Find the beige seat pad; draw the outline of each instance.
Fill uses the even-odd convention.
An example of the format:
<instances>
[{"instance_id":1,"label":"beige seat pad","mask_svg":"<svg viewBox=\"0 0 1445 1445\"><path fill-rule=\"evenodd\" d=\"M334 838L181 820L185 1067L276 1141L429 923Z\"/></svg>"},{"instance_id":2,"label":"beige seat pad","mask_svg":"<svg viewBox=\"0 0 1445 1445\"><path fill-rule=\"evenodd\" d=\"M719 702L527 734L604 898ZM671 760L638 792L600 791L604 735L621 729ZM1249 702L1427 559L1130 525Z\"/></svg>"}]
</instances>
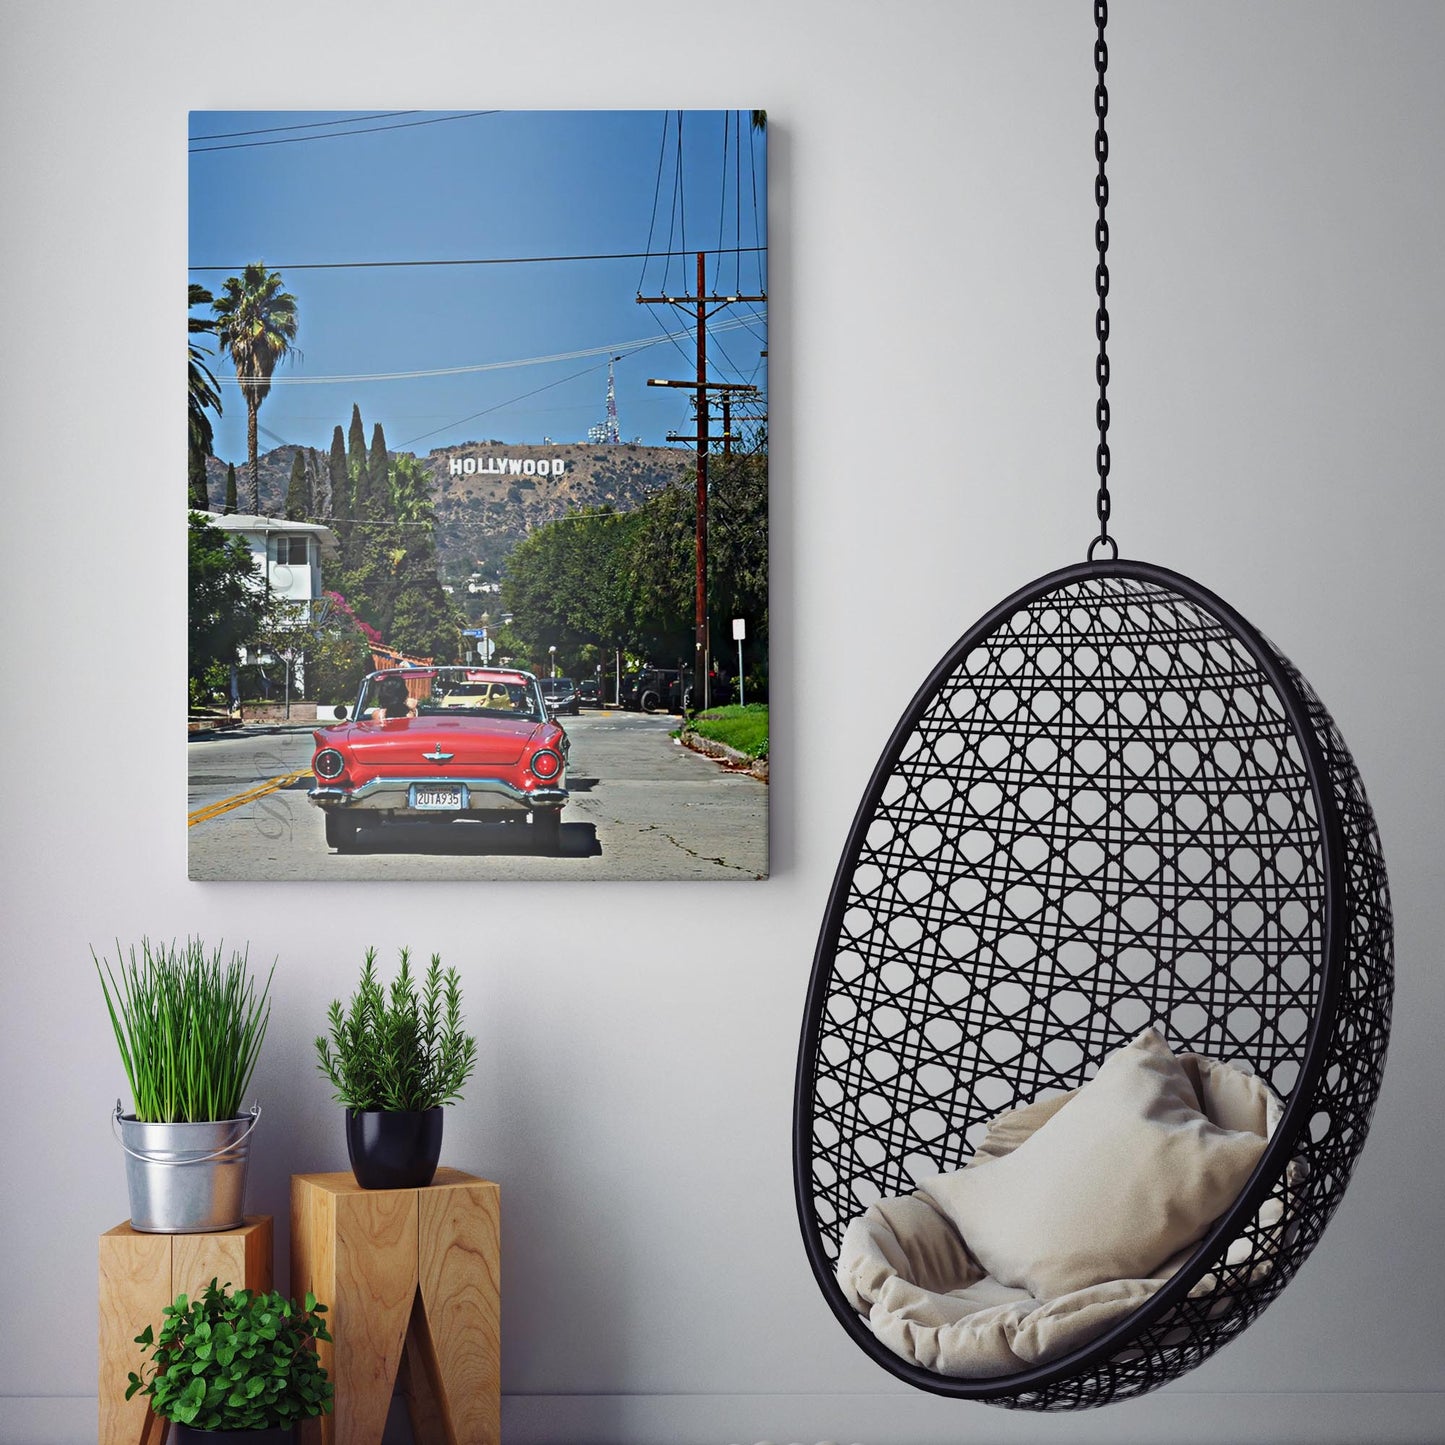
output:
<instances>
[{"instance_id":1,"label":"beige seat pad","mask_svg":"<svg viewBox=\"0 0 1445 1445\"><path fill-rule=\"evenodd\" d=\"M1187 1260L1193 1246L1161 1264L1148 1278L1110 1280L1044 1300L1002 1284L985 1273L946 1214L922 1188L909 1196L881 1199L846 1228L837 1265L837 1279L849 1302L867 1319L874 1334L898 1356L933 1372L959 1378L1006 1376L1054 1360L1088 1343L1138 1308ZM1196 1086L1204 1114L1219 1126L1271 1136L1283 1111L1279 1100L1262 1081L1234 1066L1187 1054L1178 1057ZM993 1122L972 1163L1003 1157L1032 1135L1073 1096L1066 1092L1005 1113ZM1283 1227L1287 1189L1299 1180L1302 1165L1295 1164L1259 1210L1259 1224L1276 1232ZM1236 1265L1251 1252L1247 1241L1237 1241L1228 1258ZM1213 1276L1205 1276L1191 1293L1197 1296L1217 1288Z\"/></svg>"}]
</instances>

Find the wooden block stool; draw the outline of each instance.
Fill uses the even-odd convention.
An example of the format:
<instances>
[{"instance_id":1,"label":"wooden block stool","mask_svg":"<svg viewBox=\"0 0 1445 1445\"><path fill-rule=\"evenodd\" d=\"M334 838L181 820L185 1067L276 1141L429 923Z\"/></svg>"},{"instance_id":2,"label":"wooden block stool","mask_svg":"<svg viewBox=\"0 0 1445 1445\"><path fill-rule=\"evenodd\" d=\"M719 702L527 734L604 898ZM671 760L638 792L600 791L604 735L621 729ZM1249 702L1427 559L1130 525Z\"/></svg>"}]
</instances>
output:
<instances>
[{"instance_id":1,"label":"wooden block stool","mask_svg":"<svg viewBox=\"0 0 1445 1445\"><path fill-rule=\"evenodd\" d=\"M237 1289L268 1290L272 1288L273 1232L272 1217L248 1215L240 1229L217 1233L171 1235L138 1232L127 1222L102 1234L99 1241L99 1445L161 1445L165 1425L151 1412L147 1397L125 1398L129 1371L140 1372L147 1353L133 1341L149 1323L159 1335L164 1309L179 1293L197 1297L214 1278Z\"/></svg>"},{"instance_id":2,"label":"wooden block stool","mask_svg":"<svg viewBox=\"0 0 1445 1445\"><path fill-rule=\"evenodd\" d=\"M300 1299L308 1290L329 1307L326 1319L334 1341L318 1348L335 1390L333 1414L305 1424L300 1439L313 1445L380 1445L395 1384L405 1395L416 1445L500 1445L500 1257L498 1185L452 1169L440 1168L430 1186L420 1189L366 1190L348 1173L293 1175L291 1199L292 1293Z\"/></svg>"}]
</instances>

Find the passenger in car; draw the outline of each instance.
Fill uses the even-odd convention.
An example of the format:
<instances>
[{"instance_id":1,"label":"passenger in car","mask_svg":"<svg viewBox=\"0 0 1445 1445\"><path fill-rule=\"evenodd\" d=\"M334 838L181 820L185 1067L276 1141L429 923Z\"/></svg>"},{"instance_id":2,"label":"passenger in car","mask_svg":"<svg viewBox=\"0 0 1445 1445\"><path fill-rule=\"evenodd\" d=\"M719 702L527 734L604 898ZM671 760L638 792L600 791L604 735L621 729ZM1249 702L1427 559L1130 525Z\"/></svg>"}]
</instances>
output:
<instances>
[{"instance_id":1,"label":"passenger in car","mask_svg":"<svg viewBox=\"0 0 1445 1445\"><path fill-rule=\"evenodd\" d=\"M417 702L409 696L405 680L395 675L382 678L377 691L378 706L372 709L370 716L374 722L416 716Z\"/></svg>"}]
</instances>

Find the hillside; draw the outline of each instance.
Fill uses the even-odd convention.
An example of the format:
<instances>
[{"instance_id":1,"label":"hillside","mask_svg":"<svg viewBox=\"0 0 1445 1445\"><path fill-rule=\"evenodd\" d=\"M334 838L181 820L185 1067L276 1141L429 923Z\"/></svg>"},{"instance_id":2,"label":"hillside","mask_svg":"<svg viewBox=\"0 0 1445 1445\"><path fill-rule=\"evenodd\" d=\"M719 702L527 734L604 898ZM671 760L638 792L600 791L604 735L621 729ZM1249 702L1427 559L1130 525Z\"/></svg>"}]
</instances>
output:
<instances>
[{"instance_id":1,"label":"hillside","mask_svg":"<svg viewBox=\"0 0 1445 1445\"><path fill-rule=\"evenodd\" d=\"M515 544L536 526L579 508L609 506L627 512L686 470L692 454L684 449L628 444L577 443L545 446L476 441L435 450L419 460L434 478L438 551L443 577L456 581L478 570L497 576ZM284 445L262 454L259 460L262 511L280 515L296 448ZM213 507L219 507L224 496L226 463L213 457L208 464L208 483ZM246 507L247 471L244 460L237 463L237 487L242 510ZM537 464L559 462L564 465L560 475L536 475ZM451 475L452 459L477 469L472 475ZM533 464L534 475L526 475L507 464Z\"/></svg>"}]
</instances>

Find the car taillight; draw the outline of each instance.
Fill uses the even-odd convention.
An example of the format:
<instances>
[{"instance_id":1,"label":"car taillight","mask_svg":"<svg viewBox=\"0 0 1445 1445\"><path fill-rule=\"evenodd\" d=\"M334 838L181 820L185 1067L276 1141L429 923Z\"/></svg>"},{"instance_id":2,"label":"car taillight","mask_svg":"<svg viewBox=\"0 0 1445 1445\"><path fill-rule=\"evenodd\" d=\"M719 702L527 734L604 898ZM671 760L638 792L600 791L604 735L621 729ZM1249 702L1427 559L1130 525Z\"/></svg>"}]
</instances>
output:
<instances>
[{"instance_id":1,"label":"car taillight","mask_svg":"<svg viewBox=\"0 0 1445 1445\"><path fill-rule=\"evenodd\" d=\"M530 761L530 769L538 779L547 780L554 778L560 773L562 765L561 756L549 749L541 749L533 755Z\"/></svg>"},{"instance_id":2,"label":"car taillight","mask_svg":"<svg viewBox=\"0 0 1445 1445\"><path fill-rule=\"evenodd\" d=\"M324 779L332 779L337 777L345 770L345 759L341 753L334 749L323 749L316 756L313 762L313 769L317 776Z\"/></svg>"}]
</instances>

